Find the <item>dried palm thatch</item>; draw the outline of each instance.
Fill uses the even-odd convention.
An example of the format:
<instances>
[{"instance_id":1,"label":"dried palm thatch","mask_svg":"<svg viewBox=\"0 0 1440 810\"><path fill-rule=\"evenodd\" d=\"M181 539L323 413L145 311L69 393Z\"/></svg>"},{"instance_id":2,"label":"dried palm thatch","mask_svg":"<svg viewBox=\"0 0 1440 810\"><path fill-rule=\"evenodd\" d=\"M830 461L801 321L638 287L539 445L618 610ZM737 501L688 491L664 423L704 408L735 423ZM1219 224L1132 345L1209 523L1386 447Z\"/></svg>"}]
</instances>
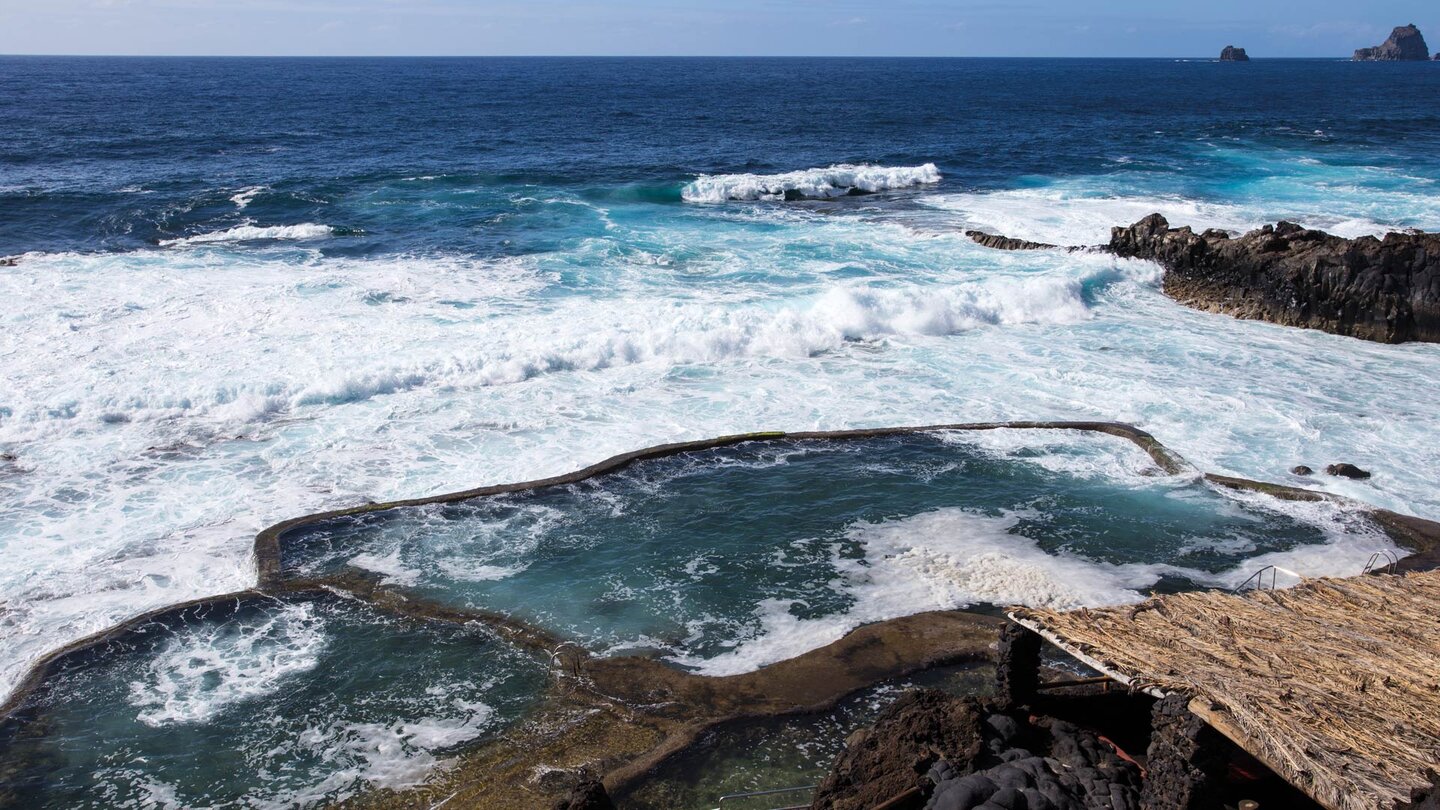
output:
<instances>
[{"instance_id":1,"label":"dried palm thatch","mask_svg":"<svg viewBox=\"0 0 1440 810\"><path fill-rule=\"evenodd\" d=\"M1067 612L1017 608L1010 615L1137 687L1192 695L1191 710L1323 805L1336 810L1386 810L1431 791L1440 767L1440 570L1413 574L1313 580L1289 590L1191 593L1156 597L1138 605Z\"/></svg>"}]
</instances>

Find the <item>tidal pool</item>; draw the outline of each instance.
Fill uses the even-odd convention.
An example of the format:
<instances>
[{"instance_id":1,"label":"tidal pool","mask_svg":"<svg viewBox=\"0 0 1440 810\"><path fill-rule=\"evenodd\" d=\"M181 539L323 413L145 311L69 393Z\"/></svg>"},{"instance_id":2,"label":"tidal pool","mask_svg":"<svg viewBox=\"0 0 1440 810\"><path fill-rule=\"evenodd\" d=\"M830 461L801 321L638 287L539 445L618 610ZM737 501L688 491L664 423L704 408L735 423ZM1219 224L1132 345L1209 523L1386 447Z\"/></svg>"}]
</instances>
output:
<instances>
[{"instance_id":1,"label":"tidal pool","mask_svg":"<svg viewBox=\"0 0 1440 810\"><path fill-rule=\"evenodd\" d=\"M119 641L93 649L47 681L23 709L0 726L0 806L17 808L294 807L330 803L371 787L403 787L418 784L454 750L497 733L532 704L547 684L544 665L479 627L396 618L343 598L255 598L197 609L147 624Z\"/></svg>"},{"instance_id":2,"label":"tidal pool","mask_svg":"<svg viewBox=\"0 0 1440 810\"><path fill-rule=\"evenodd\" d=\"M1255 557L1392 546L1388 539L1360 515L1332 505L1292 504L1253 494L1236 494L1204 483L1197 474L1166 475L1134 444L1112 436L1074 431L1002 430L899 435L863 439L761 440L645 461L577 483L447 504L401 508L315 523L282 538L282 560L287 576L362 575L442 605L501 612L604 653L648 651L705 674L739 673L822 646L860 624L928 610L1019 603L1067 608L1138 600L1146 589L1234 583L1248 575Z\"/></svg>"}]
</instances>

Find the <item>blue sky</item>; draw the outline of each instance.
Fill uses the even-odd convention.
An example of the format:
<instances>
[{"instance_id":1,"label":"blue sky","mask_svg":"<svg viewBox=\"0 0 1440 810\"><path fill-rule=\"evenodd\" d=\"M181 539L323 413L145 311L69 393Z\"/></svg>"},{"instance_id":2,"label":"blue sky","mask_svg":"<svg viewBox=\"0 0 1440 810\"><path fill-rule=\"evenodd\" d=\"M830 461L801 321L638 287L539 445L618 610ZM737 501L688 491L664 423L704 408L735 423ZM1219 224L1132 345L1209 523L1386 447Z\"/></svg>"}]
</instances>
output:
<instances>
[{"instance_id":1,"label":"blue sky","mask_svg":"<svg viewBox=\"0 0 1440 810\"><path fill-rule=\"evenodd\" d=\"M1379 43L1395 25L1415 22L1440 49L1440 2L1433 0L1304 0L1213 0L1181 3L1153 0L631 0L115 0L0 0L0 53L299 55L929 55L960 56L1212 56L1229 43L1248 48L1252 56L1346 56L1355 48Z\"/></svg>"}]
</instances>

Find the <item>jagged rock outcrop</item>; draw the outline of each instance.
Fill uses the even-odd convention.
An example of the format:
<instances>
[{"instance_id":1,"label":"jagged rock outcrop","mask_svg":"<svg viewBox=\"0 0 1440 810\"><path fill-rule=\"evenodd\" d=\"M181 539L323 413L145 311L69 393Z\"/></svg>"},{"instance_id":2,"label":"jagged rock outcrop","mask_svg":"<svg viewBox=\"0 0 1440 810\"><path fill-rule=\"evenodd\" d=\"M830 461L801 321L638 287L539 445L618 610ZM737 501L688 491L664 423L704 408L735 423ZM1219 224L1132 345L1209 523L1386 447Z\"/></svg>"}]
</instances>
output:
<instances>
[{"instance_id":1,"label":"jagged rock outcrop","mask_svg":"<svg viewBox=\"0 0 1440 810\"><path fill-rule=\"evenodd\" d=\"M1244 48L1239 48L1232 45L1227 45L1222 51L1219 57L1220 61L1233 61L1238 62L1249 61L1249 57Z\"/></svg>"},{"instance_id":2,"label":"jagged rock outcrop","mask_svg":"<svg viewBox=\"0 0 1440 810\"><path fill-rule=\"evenodd\" d=\"M1382 44L1376 47L1356 49L1352 59L1362 61L1424 61L1430 58L1429 49L1419 29L1413 23L1405 26L1396 27L1388 39Z\"/></svg>"},{"instance_id":3,"label":"jagged rock outcrop","mask_svg":"<svg viewBox=\"0 0 1440 810\"><path fill-rule=\"evenodd\" d=\"M1057 248L1057 245L1007 237L976 230L966 231L966 235L977 243L985 247L1001 250L1036 250Z\"/></svg>"},{"instance_id":4,"label":"jagged rock outcrop","mask_svg":"<svg viewBox=\"0 0 1440 810\"><path fill-rule=\"evenodd\" d=\"M1172 228L1164 217L1155 213L1128 227L1114 227L1108 249L1119 256L1153 260L1165 267L1164 292L1181 303L1200 309L1390 343L1410 341L1440 342L1440 233L1389 233L1383 240L1368 236L1346 239L1284 221L1235 238L1215 229L1196 235L1190 227Z\"/></svg>"},{"instance_id":5,"label":"jagged rock outcrop","mask_svg":"<svg viewBox=\"0 0 1440 810\"><path fill-rule=\"evenodd\" d=\"M918 691L903 696L878 716L875 726L856 732L815 795L811 810L870 810L877 807L937 810L972 810L976 808L1046 808L1050 810L1138 810L1141 779L1137 768L1096 735L1067 722L1017 711L1002 711L975 698L961 698L934 691Z\"/></svg>"},{"instance_id":6,"label":"jagged rock outcrop","mask_svg":"<svg viewBox=\"0 0 1440 810\"><path fill-rule=\"evenodd\" d=\"M1329 475L1359 480L1364 480L1372 477L1371 473L1350 463L1337 463L1326 466L1325 472Z\"/></svg>"}]
</instances>

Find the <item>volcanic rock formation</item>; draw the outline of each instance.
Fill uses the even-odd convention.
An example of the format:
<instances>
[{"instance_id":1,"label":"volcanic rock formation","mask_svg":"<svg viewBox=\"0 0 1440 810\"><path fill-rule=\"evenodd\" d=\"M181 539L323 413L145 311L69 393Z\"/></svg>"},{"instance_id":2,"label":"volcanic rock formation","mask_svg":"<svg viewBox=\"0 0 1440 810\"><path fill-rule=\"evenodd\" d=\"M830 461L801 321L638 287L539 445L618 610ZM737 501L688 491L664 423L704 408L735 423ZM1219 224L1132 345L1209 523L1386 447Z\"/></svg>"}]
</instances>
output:
<instances>
[{"instance_id":1,"label":"volcanic rock formation","mask_svg":"<svg viewBox=\"0 0 1440 810\"><path fill-rule=\"evenodd\" d=\"M1408 25L1395 28L1389 38L1382 44L1376 47L1356 49L1352 59L1360 61L1424 61L1430 58L1429 50L1421 33L1413 23Z\"/></svg>"},{"instance_id":2,"label":"volcanic rock formation","mask_svg":"<svg viewBox=\"0 0 1440 810\"><path fill-rule=\"evenodd\" d=\"M1137 768L1091 732L1057 719L1004 711L973 698L960 698L933 691L908 692L883 712L872 727L856 732L815 794L812 810L868 810L879 807L926 807L935 810L971 810L975 808L1055 808L1059 810L1138 810L1141 777Z\"/></svg>"},{"instance_id":3,"label":"volcanic rock formation","mask_svg":"<svg viewBox=\"0 0 1440 810\"><path fill-rule=\"evenodd\" d=\"M1153 260L1165 267L1164 292L1181 303L1200 309L1390 343L1410 341L1440 342L1440 233L1389 233L1382 240L1368 235L1349 240L1284 221L1232 239L1224 231L1210 230L1197 235L1188 227L1171 229L1164 216L1154 214L1131 226L1113 228L1108 250L1119 256Z\"/></svg>"},{"instance_id":4,"label":"volcanic rock formation","mask_svg":"<svg viewBox=\"0 0 1440 810\"><path fill-rule=\"evenodd\" d=\"M1227 45L1222 51L1219 57L1220 61L1234 61L1238 62L1250 60L1244 48L1239 48L1232 45Z\"/></svg>"}]
</instances>

